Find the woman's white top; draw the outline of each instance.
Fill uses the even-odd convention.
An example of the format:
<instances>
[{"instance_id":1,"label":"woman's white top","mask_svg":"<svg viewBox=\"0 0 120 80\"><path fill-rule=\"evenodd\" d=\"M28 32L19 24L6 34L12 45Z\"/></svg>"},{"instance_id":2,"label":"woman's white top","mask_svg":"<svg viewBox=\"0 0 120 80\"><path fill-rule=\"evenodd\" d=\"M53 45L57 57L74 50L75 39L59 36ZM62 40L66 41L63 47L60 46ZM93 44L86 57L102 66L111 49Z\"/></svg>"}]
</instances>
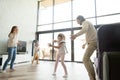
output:
<instances>
[{"instance_id":1,"label":"woman's white top","mask_svg":"<svg viewBox=\"0 0 120 80\"><path fill-rule=\"evenodd\" d=\"M8 47L17 47L18 40L18 36L13 34L14 33L11 33L8 40Z\"/></svg>"}]
</instances>

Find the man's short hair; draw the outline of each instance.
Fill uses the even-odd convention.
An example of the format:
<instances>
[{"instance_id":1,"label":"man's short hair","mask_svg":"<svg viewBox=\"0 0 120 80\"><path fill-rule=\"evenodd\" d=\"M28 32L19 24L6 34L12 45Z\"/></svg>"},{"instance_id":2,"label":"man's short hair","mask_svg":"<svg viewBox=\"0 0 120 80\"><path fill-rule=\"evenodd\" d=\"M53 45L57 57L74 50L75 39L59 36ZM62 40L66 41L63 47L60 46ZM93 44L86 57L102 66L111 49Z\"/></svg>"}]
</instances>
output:
<instances>
[{"instance_id":1,"label":"man's short hair","mask_svg":"<svg viewBox=\"0 0 120 80\"><path fill-rule=\"evenodd\" d=\"M76 18L78 19L82 22L86 20L85 19L82 15L80 15Z\"/></svg>"}]
</instances>

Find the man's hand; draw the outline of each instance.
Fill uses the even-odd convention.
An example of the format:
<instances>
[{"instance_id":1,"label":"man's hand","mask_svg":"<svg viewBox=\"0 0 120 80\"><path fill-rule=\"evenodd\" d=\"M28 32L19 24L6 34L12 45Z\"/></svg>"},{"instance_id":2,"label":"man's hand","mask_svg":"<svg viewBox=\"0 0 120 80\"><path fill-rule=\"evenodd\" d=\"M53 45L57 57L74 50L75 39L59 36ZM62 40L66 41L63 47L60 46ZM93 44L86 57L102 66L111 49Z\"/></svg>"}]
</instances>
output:
<instances>
[{"instance_id":1,"label":"man's hand","mask_svg":"<svg viewBox=\"0 0 120 80\"><path fill-rule=\"evenodd\" d=\"M70 39L71 38L73 40L78 36L74 35L71 35Z\"/></svg>"}]
</instances>

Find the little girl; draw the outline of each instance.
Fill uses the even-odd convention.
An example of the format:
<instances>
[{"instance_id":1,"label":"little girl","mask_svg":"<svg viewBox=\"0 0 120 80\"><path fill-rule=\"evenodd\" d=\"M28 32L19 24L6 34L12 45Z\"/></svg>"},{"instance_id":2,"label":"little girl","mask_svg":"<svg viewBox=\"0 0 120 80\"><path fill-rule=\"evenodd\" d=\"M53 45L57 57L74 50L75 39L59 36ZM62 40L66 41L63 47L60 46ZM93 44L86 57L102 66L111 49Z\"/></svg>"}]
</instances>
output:
<instances>
[{"instance_id":1,"label":"little girl","mask_svg":"<svg viewBox=\"0 0 120 80\"><path fill-rule=\"evenodd\" d=\"M66 52L65 39L65 38L64 34L60 33L59 35L58 33L58 38L57 36L58 40L54 40L53 42L58 42L58 46L51 45L49 42L49 46L51 47L59 49L58 50L58 52L55 64L53 76L57 75L56 74L56 72L59 60L61 57L61 63L63 67L65 73L66 74L62 77L67 78L68 73L67 72L66 65L64 64L64 60Z\"/></svg>"},{"instance_id":2,"label":"little girl","mask_svg":"<svg viewBox=\"0 0 120 80\"><path fill-rule=\"evenodd\" d=\"M35 44L34 49L34 58L33 56L32 65L34 61L35 59L37 64L38 64L39 60L39 45L38 40Z\"/></svg>"}]
</instances>

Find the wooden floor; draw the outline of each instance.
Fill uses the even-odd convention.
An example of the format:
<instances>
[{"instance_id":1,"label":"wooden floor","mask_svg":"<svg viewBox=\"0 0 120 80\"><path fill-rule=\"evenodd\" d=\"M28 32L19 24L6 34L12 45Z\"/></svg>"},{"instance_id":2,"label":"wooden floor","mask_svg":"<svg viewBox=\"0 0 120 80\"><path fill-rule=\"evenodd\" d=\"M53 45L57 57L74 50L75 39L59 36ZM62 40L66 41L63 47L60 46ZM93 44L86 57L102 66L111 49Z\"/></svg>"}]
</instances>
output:
<instances>
[{"instance_id":1,"label":"wooden floor","mask_svg":"<svg viewBox=\"0 0 120 80\"><path fill-rule=\"evenodd\" d=\"M52 75L54 67L54 63L56 62L48 61L40 61L39 64L35 64L34 62L34 64L28 63L18 64L20 65L16 64L15 67L16 71L12 72L11 71L10 73L8 68L6 73L0 73L0 80L89 80L86 70L83 64L81 63L69 62L65 62L66 65L68 70L68 78L65 78L61 77L65 74L64 73L63 69L60 63L59 64L57 70L57 75L55 77L53 76ZM8 66L9 68L9 65Z\"/></svg>"}]
</instances>

